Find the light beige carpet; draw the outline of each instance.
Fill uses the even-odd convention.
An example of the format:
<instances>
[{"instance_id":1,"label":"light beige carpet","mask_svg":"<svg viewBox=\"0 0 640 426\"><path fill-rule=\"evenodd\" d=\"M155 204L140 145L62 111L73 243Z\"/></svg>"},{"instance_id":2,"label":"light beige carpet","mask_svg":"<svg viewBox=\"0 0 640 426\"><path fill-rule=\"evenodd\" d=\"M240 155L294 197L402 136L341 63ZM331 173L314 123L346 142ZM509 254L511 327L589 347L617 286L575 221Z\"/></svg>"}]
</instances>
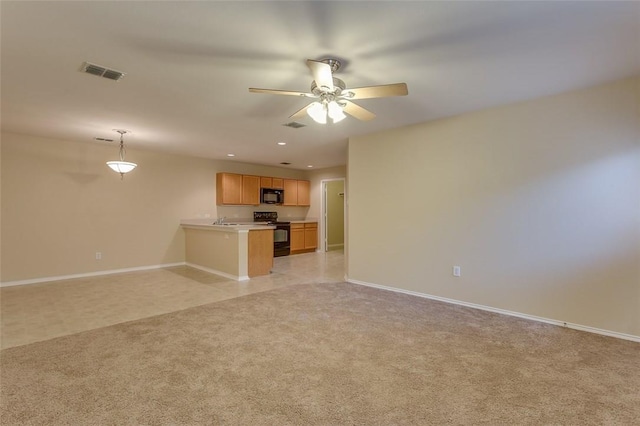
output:
<instances>
[{"instance_id":1,"label":"light beige carpet","mask_svg":"<svg viewBox=\"0 0 640 426\"><path fill-rule=\"evenodd\" d=\"M285 425L392 425L495 424L632 425L640 423L640 344L345 283L292 286L1 351L1 392L2 424L84 425L167 424Z\"/></svg>"}]
</instances>

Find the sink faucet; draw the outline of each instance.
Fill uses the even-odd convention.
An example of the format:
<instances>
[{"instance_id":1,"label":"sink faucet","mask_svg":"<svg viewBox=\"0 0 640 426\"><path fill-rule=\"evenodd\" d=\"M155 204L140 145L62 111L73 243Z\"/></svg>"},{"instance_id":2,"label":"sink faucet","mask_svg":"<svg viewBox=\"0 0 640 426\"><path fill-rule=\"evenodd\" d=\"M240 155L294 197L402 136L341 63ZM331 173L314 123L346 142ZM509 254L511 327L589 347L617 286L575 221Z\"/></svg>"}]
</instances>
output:
<instances>
[{"instance_id":1,"label":"sink faucet","mask_svg":"<svg viewBox=\"0 0 640 426\"><path fill-rule=\"evenodd\" d=\"M221 218L217 218L215 222L213 223L217 225L222 225L224 220L227 218L225 217L219 217Z\"/></svg>"}]
</instances>

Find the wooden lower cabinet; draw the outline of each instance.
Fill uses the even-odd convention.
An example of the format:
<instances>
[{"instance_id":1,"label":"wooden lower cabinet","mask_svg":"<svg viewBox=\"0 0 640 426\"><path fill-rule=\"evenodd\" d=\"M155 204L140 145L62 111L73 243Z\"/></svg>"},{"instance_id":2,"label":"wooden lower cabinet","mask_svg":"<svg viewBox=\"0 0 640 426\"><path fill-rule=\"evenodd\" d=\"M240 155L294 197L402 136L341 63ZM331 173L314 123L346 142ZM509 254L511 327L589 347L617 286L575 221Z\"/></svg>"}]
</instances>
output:
<instances>
[{"instance_id":1,"label":"wooden lower cabinet","mask_svg":"<svg viewBox=\"0 0 640 426\"><path fill-rule=\"evenodd\" d=\"M291 254L305 253L315 251L317 247L318 231L318 226L317 222L309 222L305 223L291 223L290 248Z\"/></svg>"},{"instance_id":2,"label":"wooden lower cabinet","mask_svg":"<svg viewBox=\"0 0 640 426\"><path fill-rule=\"evenodd\" d=\"M305 237L305 249L310 250L314 250L317 248L318 234L318 226L316 221L312 223L305 223L305 229L304 227Z\"/></svg>"},{"instance_id":3,"label":"wooden lower cabinet","mask_svg":"<svg viewBox=\"0 0 640 426\"><path fill-rule=\"evenodd\" d=\"M269 229L270 230L253 230L249 231L248 240L248 276L253 277L263 275L268 275L273 266L274 250L274 235L273 230Z\"/></svg>"},{"instance_id":4,"label":"wooden lower cabinet","mask_svg":"<svg viewBox=\"0 0 640 426\"><path fill-rule=\"evenodd\" d=\"M305 244L305 232L303 223L295 223L291 224L290 235L290 249L291 253L298 252L304 250Z\"/></svg>"}]
</instances>

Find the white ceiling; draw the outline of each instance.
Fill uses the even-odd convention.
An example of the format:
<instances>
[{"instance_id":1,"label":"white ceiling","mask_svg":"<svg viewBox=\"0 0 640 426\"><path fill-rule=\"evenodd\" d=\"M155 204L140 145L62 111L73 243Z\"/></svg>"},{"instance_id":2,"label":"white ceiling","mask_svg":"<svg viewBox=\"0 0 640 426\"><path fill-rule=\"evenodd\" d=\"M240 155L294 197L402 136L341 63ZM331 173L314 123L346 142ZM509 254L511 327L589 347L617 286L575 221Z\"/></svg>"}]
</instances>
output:
<instances>
[{"instance_id":1,"label":"white ceiling","mask_svg":"<svg viewBox=\"0 0 640 426\"><path fill-rule=\"evenodd\" d=\"M228 153L236 153L235 161L272 165L288 160L292 168L323 167L346 164L346 138L354 136L566 91L640 73L640 2L389 2L269 1L255 2L115 1L49 2L4 1L0 3L1 25L1 72L2 130L94 144L93 137L118 137L112 129L131 129L124 142L130 147L221 159ZM351 87L407 82L409 96L356 101L378 115L372 122L361 122L351 117L335 125L318 125L307 117L298 121L308 126L297 130L282 126L293 113L310 101L303 98L248 93L248 87L308 91L312 78L304 61L329 57L341 59L344 65L337 75ZM84 60L125 72L125 78L117 82L78 72ZM286 147L276 146L277 141L287 141Z\"/></svg>"}]
</instances>

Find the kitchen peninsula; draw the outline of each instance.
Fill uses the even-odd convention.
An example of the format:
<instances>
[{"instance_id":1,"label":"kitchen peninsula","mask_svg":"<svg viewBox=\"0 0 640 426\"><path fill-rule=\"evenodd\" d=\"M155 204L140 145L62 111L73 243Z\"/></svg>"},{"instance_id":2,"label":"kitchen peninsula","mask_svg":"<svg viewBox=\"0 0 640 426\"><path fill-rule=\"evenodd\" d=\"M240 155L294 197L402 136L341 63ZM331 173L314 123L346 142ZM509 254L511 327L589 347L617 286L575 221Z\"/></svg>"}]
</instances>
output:
<instances>
[{"instance_id":1,"label":"kitchen peninsula","mask_svg":"<svg viewBox=\"0 0 640 426\"><path fill-rule=\"evenodd\" d=\"M186 264L195 268L240 281L247 280L252 277L268 274L273 266L274 226L250 224L229 224L217 225L212 223L212 219L202 220L181 220L181 225L185 232Z\"/></svg>"}]
</instances>

